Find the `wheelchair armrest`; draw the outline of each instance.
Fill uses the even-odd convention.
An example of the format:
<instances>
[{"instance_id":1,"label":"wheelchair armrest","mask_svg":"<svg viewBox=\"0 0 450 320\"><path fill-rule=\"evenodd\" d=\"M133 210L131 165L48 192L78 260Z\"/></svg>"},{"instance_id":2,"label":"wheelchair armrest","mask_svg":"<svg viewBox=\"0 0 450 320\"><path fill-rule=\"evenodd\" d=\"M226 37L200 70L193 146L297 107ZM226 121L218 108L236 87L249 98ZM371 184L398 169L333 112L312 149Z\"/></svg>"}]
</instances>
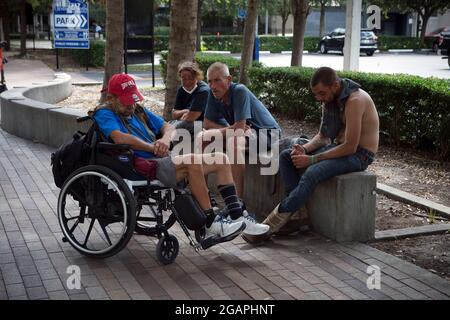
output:
<instances>
[{"instance_id":1,"label":"wheelchair armrest","mask_svg":"<svg viewBox=\"0 0 450 320\"><path fill-rule=\"evenodd\" d=\"M97 145L99 149L116 150L131 150L131 149L130 145L124 144L117 144L105 142L99 142Z\"/></svg>"}]
</instances>

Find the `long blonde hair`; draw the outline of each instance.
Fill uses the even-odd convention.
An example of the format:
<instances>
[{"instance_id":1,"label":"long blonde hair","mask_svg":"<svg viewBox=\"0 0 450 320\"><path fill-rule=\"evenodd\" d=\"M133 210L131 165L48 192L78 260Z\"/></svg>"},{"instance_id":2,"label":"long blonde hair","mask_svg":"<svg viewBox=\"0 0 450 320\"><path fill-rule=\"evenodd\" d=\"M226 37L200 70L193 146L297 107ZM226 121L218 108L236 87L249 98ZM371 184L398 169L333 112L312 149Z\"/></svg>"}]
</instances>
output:
<instances>
[{"instance_id":1,"label":"long blonde hair","mask_svg":"<svg viewBox=\"0 0 450 320\"><path fill-rule=\"evenodd\" d=\"M107 98L108 99L103 102L98 103L94 108L89 110L88 113L89 116L94 116L95 112L101 109L109 109L115 113L115 114L119 115L119 109L120 107L118 99L115 95L109 93L107 94Z\"/></svg>"},{"instance_id":2,"label":"long blonde hair","mask_svg":"<svg viewBox=\"0 0 450 320\"><path fill-rule=\"evenodd\" d=\"M188 71L194 76L197 81L200 81L204 79L203 71L201 70L199 66L196 62L189 61L185 61L181 63L180 63L178 67L178 76L180 76L182 71Z\"/></svg>"}]
</instances>

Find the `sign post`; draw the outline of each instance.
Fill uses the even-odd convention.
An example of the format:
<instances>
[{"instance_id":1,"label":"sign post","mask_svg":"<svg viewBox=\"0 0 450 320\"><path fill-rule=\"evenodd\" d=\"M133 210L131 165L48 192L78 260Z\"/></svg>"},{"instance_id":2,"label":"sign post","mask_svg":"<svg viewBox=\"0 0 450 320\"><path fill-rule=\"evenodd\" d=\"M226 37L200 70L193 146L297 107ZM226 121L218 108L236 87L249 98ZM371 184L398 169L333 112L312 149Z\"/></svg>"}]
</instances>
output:
<instances>
[{"instance_id":1,"label":"sign post","mask_svg":"<svg viewBox=\"0 0 450 320\"><path fill-rule=\"evenodd\" d=\"M54 0L53 4L54 48L58 50L59 48L68 49L89 49L89 12L87 0Z\"/></svg>"}]
</instances>

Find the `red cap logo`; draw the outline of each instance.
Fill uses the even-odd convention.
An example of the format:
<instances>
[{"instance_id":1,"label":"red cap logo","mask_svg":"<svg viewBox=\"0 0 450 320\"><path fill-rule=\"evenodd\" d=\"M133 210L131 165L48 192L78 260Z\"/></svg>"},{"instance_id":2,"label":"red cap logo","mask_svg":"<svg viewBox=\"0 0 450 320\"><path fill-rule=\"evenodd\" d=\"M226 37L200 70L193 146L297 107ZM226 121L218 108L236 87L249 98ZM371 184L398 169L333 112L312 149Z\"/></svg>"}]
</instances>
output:
<instances>
[{"instance_id":1,"label":"red cap logo","mask_svg":"<svg viewBox=\"0 0 450 320\"><path fill-rule=\"evenodd\" d=\"M116 96L117 96L121 103L126 106L131 105L135 103L143 100L143 97L137 88L135 81L132 77L126 74L114 74L110 79L108 85L107 92Z\"/></svg>"}]
</instances>

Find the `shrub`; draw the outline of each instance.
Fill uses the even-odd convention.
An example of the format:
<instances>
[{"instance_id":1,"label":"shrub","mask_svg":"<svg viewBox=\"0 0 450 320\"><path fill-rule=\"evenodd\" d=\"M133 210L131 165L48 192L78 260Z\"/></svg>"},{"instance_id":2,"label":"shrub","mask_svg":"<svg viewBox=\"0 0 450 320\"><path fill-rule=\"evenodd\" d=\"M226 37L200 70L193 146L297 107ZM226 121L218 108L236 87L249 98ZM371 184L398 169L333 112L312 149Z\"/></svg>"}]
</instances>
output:
<instances>
[{"instance_id":1,"label":"shrub","mask_svg":"<svg viewBox=\"0 0 450 320\"><path fill-rule=\"evenodd\" d=\"M390 49L415 49L432 48L432 41L427 39L424 45L420 45L420 39L412 37L396 36L392 36L380 35L378 43L380 51L386 51Z\"/></svg>"},{"instance_id":2,"label":"shrub","mask_svg":"<svg viewBox=\"0 0 450 320\"><path fill-rule=\"evenodd\" d=\"M405 75L396 75L374 74L354 72L339 72L340 76L352 79L362 85L362 88L370 94L374 101L380 117L380 130L387 132L394 143L398 144L402 143L418 147L425 141L431 141L442 158L450 159L450 100L449 81ZM295 118L319 121L321 114L320 105L314 99L310 92L309 85L314 69L310 68L252 68L250 72L251 88L265 103L269 108Z\"/></svg>"},{"instance_id":3,"label":"shrub","mask_svg":"<svg viewBox=\"0 0 450 320\"><path fill-rule=\"evenodd\" d=\"M215 51L229 51L232 53L238 53L242 52L242 35L222 35L218 36L214 35L202 35L202 50ZM382 51L386 51L390 49L413 49L432 48L432 43L428 39L424 45L420 45L420 40L416 38L399 36L387 36L381 35L379 38L379 49ZM259 36L260 42L260 51L269 51L272 53L279 53L283 51L292 51L292 37L274 36ZM155 52L160 52L169 49L169 35L159 32L155 34ZM304 44L304 50L311 52L318 52L318 45L320 41L320 37L305 37Z\"/></svg>"},{"instance_id":4,"label":"shrub","mask_svg":"<svg viewBox=\"0 0 450 320\"><path fill-rule=\"evenodd\" d=\"M155 35L155 40L154 44L155 48L155 53L163 51L168 50L169 46L169 36L167 35Z\"/></svg>"},{"instance_id":5,"label":"shrub","mask_svg":"<svg viewBox=\"0 0 450 320\"><path fill-rule=\"evenodd\" d=\"M204 43L206 50L221 51L230 51L233 53L238 53L242 51L242 36L238 35L223 35L219 36L202 36L202 40ZM390 49L416 49L431 48L432 46L432 40L427 39L424 45L420 45L420 39L411 37L397 36L387 36L381 35L379 38L379 49L382 51L386 51ZM260 51L269 51L272 53L279 53L283 51L292 51L292 37L274 36L260 36ZM304 49L310 52L314 52L318 51L318 45L320 41L320 37L305 37L304 44Z\"/></svg>"},{"instance_id":6,"label":"shrub","mask_svg":"<svg viewBox=\"0 0 450 320\"><path fill-rule=\"evenodd\" d=\"M202 41L206 49L210 51L230 51L234 53L242 52L242 43L243 39L242 35L226 35L216 36L212 35L210 36L202 36Z\"/></svg>"},{"instance_id":7,"label":"shrub","mask_svg":"<svg viewBox=\"0 0 450 320\"><path fill-rule=\"evenodd\" d=\"M106 43L105 41L98 40L92 41L91 39L90 44L90 49L88 49L89 58L86 54L87 49L63 49L63 54L67 54L71 56L81 65L86 65L86 60L89 59L89 66L94 67L104 67L104 59Z\"/></svg>"},{"instance_id":8,"label":"shrub","mask_svg":"<svg viewBox=\"0 0 450 320\"><path fill-rule=\"evenodd\" d=\"M237 82L239 78L240 66L240 62L239 60L227 55L206 53L197 53L195 57L195 61L199 64L200 69L204 72L206 78L206 72L210 65L216 62L221 62L227 64L234 81ZM160 62L161 70L161 74L164 82L166 81L167 69L167 62L168 52L161 52L161 58ZM261 67L261 63L255 62L253 64L254 67Z\"/></svg>"},{"instance_id":9,"label":"shrub","mask_svg":"<svg viewBox=\"0 0 450 320\"><path fill-rule=\"evenodd\" d=\"M242 51L242 35L222 35L220 36L202 36L202 40L205 46L206 50L219 51L230 51L233 53L238 53ZM279 53L283 51L292 51L292 37L272 36L259 36L260 42L260 51L269 51L272 53ZM304 50L314 52L318 50L319 37L305 37L305 42Z\"/></svg>"}]
</instances>

